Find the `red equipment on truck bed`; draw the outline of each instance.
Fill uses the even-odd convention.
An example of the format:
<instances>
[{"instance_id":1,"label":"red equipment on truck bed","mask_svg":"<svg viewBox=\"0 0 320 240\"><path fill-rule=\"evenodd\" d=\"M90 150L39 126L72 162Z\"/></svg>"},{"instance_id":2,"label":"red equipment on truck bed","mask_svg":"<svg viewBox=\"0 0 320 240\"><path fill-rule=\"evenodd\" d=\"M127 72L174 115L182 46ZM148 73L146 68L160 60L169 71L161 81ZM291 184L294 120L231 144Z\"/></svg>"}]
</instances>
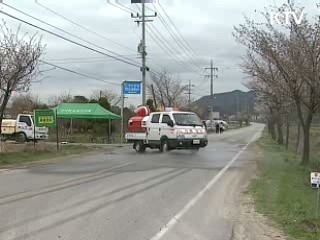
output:
<instances>
[{"instance_id":1,"label":"red equipment on truck bed","mask_svg":"<svg viewBox=\"0 0 320 240\"><path fill-rule=\"evenodd\" d=\"M137 109L137 116L133 117L129 119L128 132L131 133L142 133L146 132L146 128L144 127L143 126L143 121L145 118L145 117L150 115L150 111L148 107L144 106L142 106Z\"/></svg>"}]
</instances>

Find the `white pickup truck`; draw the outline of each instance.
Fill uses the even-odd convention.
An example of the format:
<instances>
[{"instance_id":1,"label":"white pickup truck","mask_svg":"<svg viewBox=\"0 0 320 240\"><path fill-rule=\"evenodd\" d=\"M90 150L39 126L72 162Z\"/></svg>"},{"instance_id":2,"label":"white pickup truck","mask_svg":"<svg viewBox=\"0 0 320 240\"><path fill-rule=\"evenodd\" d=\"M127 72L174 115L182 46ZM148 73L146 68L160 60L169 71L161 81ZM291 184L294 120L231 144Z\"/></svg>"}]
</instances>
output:
<instances>
[{"instance_id":1,"label":"white pickup truck","mask_svg":"<svg viewBox=\"0 0 320 240\"><path fill-rule=\"evenodd\" d=\"M199 117L195 114L190 112L180 112L174 111L172 112L155 112L143 118L141 127L146 130L143 132L130 132L126 133L126 138L127 142L133 142L133 148L138 152L144 152L147 147L154 149L158 149L162 152L174 149L184 149L199 150L199 149L207 146L208 142L206 129ZM133 123L129 119L129 126Z\"/></svg>"},{"instance_id":2,"label":"white pickup truck","mask_svg":"<svg viewBox=\"0 0 320 240\"><path fill-rule=\"evenodd\" d=\"M46 127L36 127L35 130L35 135L34 132L34 119L33 115L23 114L19 114L15 120L13 119L6 119L2 120L1 129L1 135L0 137L2 141L11 140L13 140L20 143L25 143L23 142L34 140L34 136L36 141L37 140L47 140L48 138L48 128Z\"/></svg>"}]
</instances>

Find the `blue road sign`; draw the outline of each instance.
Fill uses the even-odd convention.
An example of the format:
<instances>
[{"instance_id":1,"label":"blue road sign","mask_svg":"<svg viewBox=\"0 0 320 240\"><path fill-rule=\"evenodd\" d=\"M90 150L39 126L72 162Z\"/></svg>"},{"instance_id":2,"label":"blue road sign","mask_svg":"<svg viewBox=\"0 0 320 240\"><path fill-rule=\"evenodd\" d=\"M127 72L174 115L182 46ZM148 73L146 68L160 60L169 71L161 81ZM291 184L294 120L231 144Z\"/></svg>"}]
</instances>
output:
<instances>
[{"instance_id":1,"label":"blue road sign","mask_svg":"<svg viewBox=\"0 0 320 240\"><path fill-rule=\"evenodd\" d=\"M124 83L124 94L127 95L137 95L141 94L141 82L128 81Z\"/></svg>"}]
</instances>

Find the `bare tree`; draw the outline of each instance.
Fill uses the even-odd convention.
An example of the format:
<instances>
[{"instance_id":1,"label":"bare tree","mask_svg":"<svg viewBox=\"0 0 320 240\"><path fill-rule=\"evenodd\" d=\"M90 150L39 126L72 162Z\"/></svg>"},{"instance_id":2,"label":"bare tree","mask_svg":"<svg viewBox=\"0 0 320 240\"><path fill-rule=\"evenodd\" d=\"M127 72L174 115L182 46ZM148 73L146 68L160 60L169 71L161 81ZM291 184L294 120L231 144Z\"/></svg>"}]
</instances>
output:
<instances>
[{"instance_id":1,"label":"bare tree","mask_svg":"<svg viewBox=\"0 0 320 240\"><path fill-rule=\"evenodd\" d=\"M70 92L70 89L68 92L64 92L58 95L52 96L50 97L49 101L49 105L52 106L56 106L62 103L71 103L73 101L73 97Z\"/></svg>"},{"instance_id":2,"label":"bare tree","mask_svg":"<svg viewBox=\"0 0 320 240\"><path fill-rule=\"evenodd\" d=\"M187 86L182 84L180 80L176 79L173 78L168 72L164 71L159 75L161 76L152 75L152 81L154 89L154 92L157 103L163 106L164 107L175 107L179 106L183 103L184 99L184 93L187 89ZM150 96L152 96L152 92L151 85L150 86L149 84L148 89Z\"/></svg>"},{"instance_id":3,"label":"bare tree","mask_svg":"<svg viewBox=\"0 0 320 240\"><path fill-rule=\"evenodd\" d=\"M108 99L108 100L111 105L115 105L118 101L119 100L119 96L113 92L112 92L108 89L104 89L102 90L94 90L91 95L91 99L98 100L101 98L105 98Z\"/></svg>"},{"instance_id":4,"label":"bare tree","mask_svg":"<svg viewBox=\"0 0 320 240\"><path fill-rule=\"evenodd\" d=\"M39 72L38 68L39 66L39 60L45 50L41 43L41 38L39 38L35 35L28 37L27 34L21 34L19 27L15 33L8 28L4 22L0 26L0 135L1 133L1 124L4 114L4 112L11 97L13 92L26 92L28 91L32 80L36 77Z\"/></svg>"},{"instance_id":5,"label":"bare tree","mask_svg":"<svg viewBox=\"0 0 320 240\"><path fill-rule=\"evenodd\" d=\"M8 110L9 115L13 116L14 117L21 113L26 112L33 112L34 109L44 109L48 108L46 104L42 103L38 97L38 96L37 96L30 93L25 94L13 95L9 103L10 107Z\"/></svg>"},{"instance_id":6,"label":"bare tree","mask_svg":"<svg viewBox=\"0 0 320 240\"><path fill-rule=\"evenodd\" d=\"M279 144L284 144L284 137L282 129L284 123L287 123L287 137L289 132L287 118L289 107L292 103L287 95L283 94L282 90L278 86L277 84L273 84L274 82L281 81L281 76L278 70L272 65L270 61L266 61L262 59L255 58L252 54L248 53L245 64L243 66L244 72L250 75L254 79L248 83L247 86L248 87L256 92L260 98L259 97L260 104L263 103L269 108L270 116L267 118L270 122L269 128L273 128L275 122L277 126L278 138L277 140ZM274 138L273 130L271 129L272 137Z\"/></svg>"},{"instance_id":7,"label":"bare tree","mask_svg":"<svg viewBox=\"0 0 320 240\"><path fill-rule=\"evenodd\" d=\"M304 137L302 159L302 164L308 164L310 156L310 128L313 117L319 108L320 88L319 74L320 66L320 18L315 18L312 22L305 18L300 25L291 19L291 24L288 25L284 24L281 27L273 25L270 15L267 11L263 14L266 20L266 23L257 23L249 19L243 24L235 28L235 36L238 41L246 46L251 54L259 57L272 65L272 68L276 69L280 76L276 81L272 81L267 86L276 86L276 89L280 90L281 94L290 98L295 104L302 129ZM286 5L275 10L283 15L288 7L292 11L300 13L303 9Z\"/></svg>"}]
</instances>

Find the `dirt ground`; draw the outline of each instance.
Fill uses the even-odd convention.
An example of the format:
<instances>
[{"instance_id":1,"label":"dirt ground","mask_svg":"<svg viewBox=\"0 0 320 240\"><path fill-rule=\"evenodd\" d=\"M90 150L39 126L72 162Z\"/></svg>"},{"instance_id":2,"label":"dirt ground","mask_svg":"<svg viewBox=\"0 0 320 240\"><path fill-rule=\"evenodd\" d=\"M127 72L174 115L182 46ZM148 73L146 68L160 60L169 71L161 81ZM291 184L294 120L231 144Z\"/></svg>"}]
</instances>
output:
<instances>
[{"instance_id":1,"label":"dirt ground","mask_svg":"<svg viewBox=\"0 0 320 240\"><path fill-rule=\"evenodd\" d=\"M277 228L275 223L266 216L260 214L255 211L255 205L253 197L249 195L248 190L249 185L251 180L256 177L257 167L256 162L256 158L259 153L257 147L253 146L248 148L246 155L248 171L243 177L242 181L245 183L238 200L235 212L236 216L234 216L235 222L234 220L233 232L231 240L286 240L287 238L283 232Z\"/></svg>"},{"instance_id":2,"label":"dirt ground","mask_svg":"<svg viewBox=\"0 0 320 240\"><path fill-rule=\"evenodd\" d=\"M284 233L275 227L273 222L263 215L256 212L254 206L254 201L250 196L243 194L241 203L240 208L240 213L239 220L235 224L233 230L233 238L230 240L272 240L276 239L283 240L287 239Z\"/></svg>"}]
</instances>

